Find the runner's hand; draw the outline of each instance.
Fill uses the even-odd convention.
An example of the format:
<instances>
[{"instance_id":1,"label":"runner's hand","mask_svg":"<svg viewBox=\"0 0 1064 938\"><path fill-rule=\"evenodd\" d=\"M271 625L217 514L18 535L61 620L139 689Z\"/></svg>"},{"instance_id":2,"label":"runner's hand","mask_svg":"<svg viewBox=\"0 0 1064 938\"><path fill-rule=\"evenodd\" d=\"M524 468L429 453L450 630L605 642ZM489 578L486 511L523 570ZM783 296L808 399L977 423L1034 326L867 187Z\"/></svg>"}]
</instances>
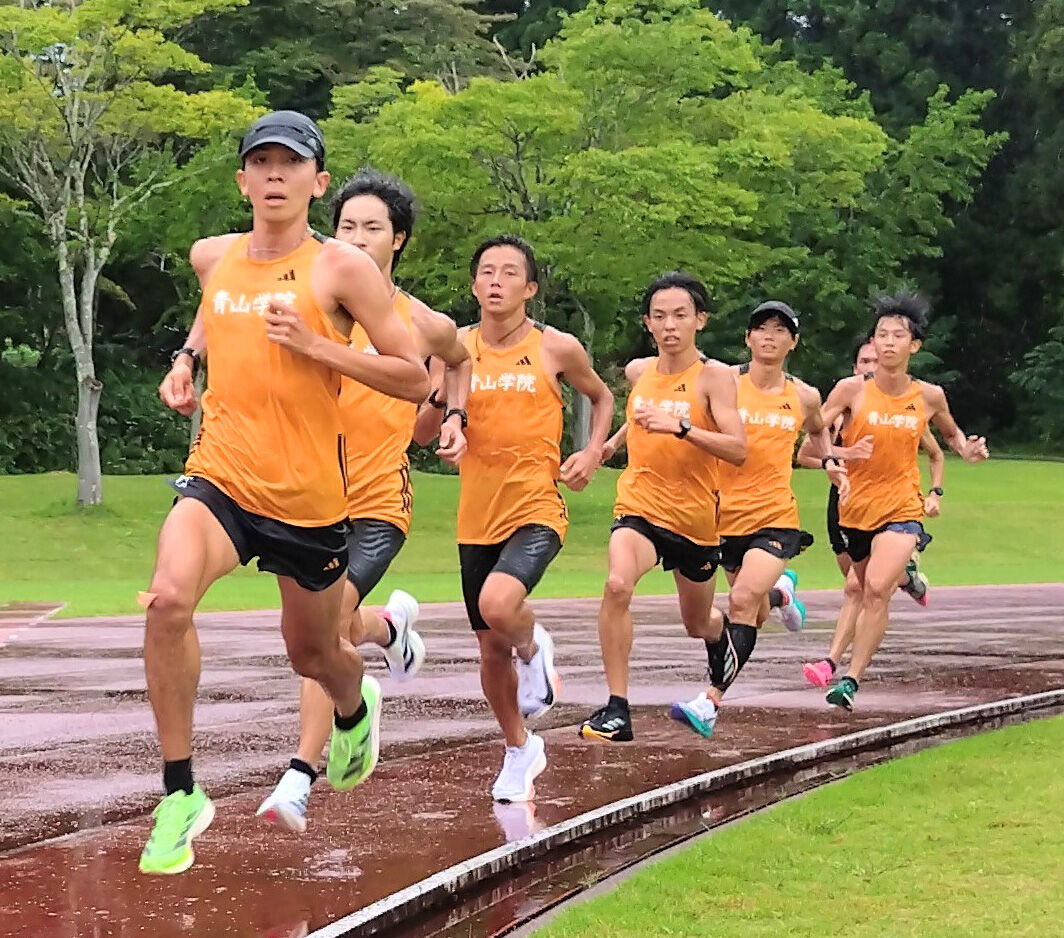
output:
<instances>
[{"instance_id":1,"label":"runner's hand","mask_svg":"<svg viewBox=\"0 0 1064 938\"><path fill-rule=\"evenodd\" d=\"M192 415L198 407L198 401L190 367L179 359L172 367L163 380L159 388L159 397L166 406L187 417Z\"/></svg>"},{"instance_id":2,"label":"runner's hand","mask_svg":"<svg viewBox=\"0 0 1064 938\"><path fill-rule=\"evenodd\" d=\"M831 483L838 489L840 502L847 502L850 489L850 483L847 471L844 465L840 465L832 463L825 470Z\"/></svg>"},{"instance_id":3,"label":"runner's hand","mask_svg":"<svg viewBox=\"0 0 1064 938\"><path fill-rule=\"evenodd\" d=\"M634 419L639 426L651 433L663 433L676 434L681 430L679 419L660 408L644 404L636 408L634 412Z\"/></svg>"},{"instance_id":4,"label":"runner's hand","mask_svg":"<svg viewBox=\"0 0 1064 938\"><path fill-rule=\"evenodd\" d=\"M973 435L969 435L958 453L966 462L973 463L977 463L989 458L989 453L985 438Z\"/></svg>"},{"instance_id":5,"label":"runner's hand","mask_svg":"<svg viewBox=\"0 0 1064 938\"><path fill-rule=\"evenodd\" d=\"M468 447L467 441L460 427L450 422L446 422L441 426L436 454L442 461L453 466L458 466Z\"/></svg>"},{"instance_id":6,"label":"runner's hand","mask_svg":"<svg viewBox=\"0 0 1064 938\"><path fill-rule=\"evenodd\" d=\"M931 493L924 498L924 512L927 517L937 517L940 513L940 499L938 495Z\"/></svg>"},{"instance_id":7,"label":"runner's hand","mask_svg":"<svg viewBox=\"0 0 1064 938\"><path fill-rule=\"evenodd\" d=\"M600 464L604 464L610 460L616 453L616 446L607 441L602 448L602 455Z\"/></svg>"},{"instance_id":8,"label":"runner's hand","mask_svg":"<svg viewBox=\"0 0 1064 938\"><path fill-rule=\"evenodd\" d=\"M872 455L874 438L872 435L866 435L860 439L852 446L846 449L846 454L845 459L849 461L857 461L869 459Z\"/></svg>"},{"instance_id":9,"label":"runner's hand","mask_svg":"<svg viewBox=\"0 0 1064 938\"><path fill-rule=\"evenodd\" d=\"M586 487L602 460L601 449L589 446L584 449L572 454L563 464L560 469L560 479L569 488L574 491L580 491Z\"/></svg>"},{"instance_id":10,"label":"runner's hand","mask_svg":"<svg viewBox=\"0 0 1064 938\"><path fill-rule=\"evenodd\" d=\"M265 320L268 340L299 354L308 354L318 337L306 325L299 312L294 306L272 299L265 314Z\"/></svg>"}]
</instances>

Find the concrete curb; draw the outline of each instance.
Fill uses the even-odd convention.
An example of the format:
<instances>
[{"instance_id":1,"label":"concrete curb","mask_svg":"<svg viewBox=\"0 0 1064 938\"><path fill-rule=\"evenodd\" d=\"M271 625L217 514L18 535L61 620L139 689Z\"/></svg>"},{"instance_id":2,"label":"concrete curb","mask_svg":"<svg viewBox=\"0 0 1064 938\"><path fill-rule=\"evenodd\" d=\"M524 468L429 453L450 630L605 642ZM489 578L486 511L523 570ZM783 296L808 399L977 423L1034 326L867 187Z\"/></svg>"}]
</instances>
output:
<instances>
[{"instance_id":1,"label":"concrete curb","mask_svg":"<svg viewBox=\"0 0 1064 938\"><path fill-rule=\"evenodd\" d=\"M786 750L702 774L610 804L555 825L525 839L510 843L452 866L309 934L306 938L344 938L355 935L367 935L395 925L483 881L583 837L702 794L781 771L797 769L829 758L933 735L960 726L984 723L1021 713L1032 713L1064 705L1064 688L1055 690L934 714Z\"/></svg>"}]
</instances>

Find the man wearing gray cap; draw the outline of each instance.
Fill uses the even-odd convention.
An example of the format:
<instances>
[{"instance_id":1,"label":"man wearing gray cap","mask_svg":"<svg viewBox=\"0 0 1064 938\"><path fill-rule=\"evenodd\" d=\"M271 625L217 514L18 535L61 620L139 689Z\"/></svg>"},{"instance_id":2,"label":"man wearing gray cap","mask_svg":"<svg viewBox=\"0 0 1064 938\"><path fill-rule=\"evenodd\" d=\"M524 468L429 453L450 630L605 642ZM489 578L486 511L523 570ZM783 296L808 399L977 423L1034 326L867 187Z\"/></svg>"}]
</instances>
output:
<instances>
[{"instance_id":1,"label":"man wearing gray cap","mask_svg":"<svg viewBox=\"0 0 1064 938\"><path fill-rule=\"evenodd\" d=\"M309 206L328 188L324 139L316 123L298 112L282 111L261 116L242 138L237 183L253 209L252 231L206 238L193 245L190 256L203 292L193 329L159 390L164 404L188 416L198 406L193 379L204 356L209 364L202 428L175 487L179 495L161 529L151 586L138 597L146 612L144 655L148 690L163 755L165 796L156 810L153 830L139 862L142 873L169 874L186 870L193 862L192 840L213 820L213 805L192 777L190 736L201 655L191 615L211 584L256 557L259 569L276 575L281 596L281 629L294 671L319 682L334 702L335 718L327 774L334 787L348 789L362 782L375 767L379 748L380 690L373 678L364 677L360 655L340 635L341 596L347 566L345 444L338 404L341 374L387 394L419 402L428 392L427 375L411 337L394 312L387 284L370 256L352 246L319 235L308 227ZM361 324L379 355L348 347L347 339L355 323Z\"/></svg>"}]
</instances>

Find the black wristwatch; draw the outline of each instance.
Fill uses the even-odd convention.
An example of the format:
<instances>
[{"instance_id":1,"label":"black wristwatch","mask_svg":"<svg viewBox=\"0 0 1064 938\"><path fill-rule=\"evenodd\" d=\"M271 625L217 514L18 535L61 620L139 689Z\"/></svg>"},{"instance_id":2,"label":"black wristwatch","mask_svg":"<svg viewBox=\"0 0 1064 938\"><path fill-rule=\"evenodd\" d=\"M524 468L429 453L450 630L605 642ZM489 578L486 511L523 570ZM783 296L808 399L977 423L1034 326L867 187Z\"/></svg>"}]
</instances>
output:
<instances>
[{"instance_id":1,"label":"black wristwatch","mask_svg":"<svg viewBox=\"0 0 1064 938\"><path fill-rule=\"evenodd\" d=\"M443 418L443 422L446 422L452 415L460 415L461 425L463 431L468 425L468 416L466 410L459 408L450 408L445 411Z\"/></svg>"},{"instance_id":2,"label":"black wristwatch","mask_svg":"<svg viewBox=\"0 0 1064 938\"><path fill-rule=\"evenodd\" d=\"M440 389L433 389L427 400L428 404L437 409L444 410L447 406L447 401L440 401L437 396Z\"/></svg>"},{"instance_id":3,"label":"black wristwatch","mask_svg":"<svg viewBox=\"0 0 1064 938\"><path fill-rule=\"evenodd\" d=\"M201 361L199 353L194 348L188 347L183 347L172 354L171 359L171 365L173 366L181 355L187 355L192 359L191 373L194 381L197 376L201 366Z\"/></svg>"},{"instance_id":4,"label":"black wristwatch","mask_svg":"<svg viewBox=\"0 0 1064 938\"><path fill-rule=\"evenodd\" d=\"M939 486L935 486L929 489L929 494L933 494L937 496L942 497L944 494L943 488Z\"/></svg>"},{"instance_id":5,"label":"black wristwatch","mask_svg":"<svg viewBox=\"0 0 1064 938\"><path fill-rule=\"evenodd\" d=\"M828 455L821 458L822 469L826 470L829 462L834 462L836 467L841 466L841 462L837 456L833 455Z\"/></svg>"},{"instance_id":6,"label":"black wristwatch","mask_svg":"<svg viewBox=\"0 0 1064 938\"><path fill-rule=\"evenodd\" d=\"M679 420L680 429L675 432L675 436L681 439L685 438L692 428L691 420L683 418Z\"/></svg>"}]
</instances>

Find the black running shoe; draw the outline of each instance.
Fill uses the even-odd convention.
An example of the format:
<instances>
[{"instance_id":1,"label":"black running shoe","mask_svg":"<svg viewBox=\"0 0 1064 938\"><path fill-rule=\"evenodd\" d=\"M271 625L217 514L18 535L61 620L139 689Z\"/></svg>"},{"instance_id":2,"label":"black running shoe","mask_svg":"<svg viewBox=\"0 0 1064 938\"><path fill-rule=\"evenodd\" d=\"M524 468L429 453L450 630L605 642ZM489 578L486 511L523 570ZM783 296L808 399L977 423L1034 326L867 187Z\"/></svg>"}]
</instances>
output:
<instances>
[{"instance_id":1,"label":"black running shoe","mask_svg":"<svg viewBox=\"0 0 1064 938\"><path fill-rule=\"evenodd\" d=\"M579 734L584 739L597 739L615 742L625 742L633 740L633 734L630 713L627 709L613 708L607 705L594 712L580 727Z\"/></svg>"}]
</instances>

